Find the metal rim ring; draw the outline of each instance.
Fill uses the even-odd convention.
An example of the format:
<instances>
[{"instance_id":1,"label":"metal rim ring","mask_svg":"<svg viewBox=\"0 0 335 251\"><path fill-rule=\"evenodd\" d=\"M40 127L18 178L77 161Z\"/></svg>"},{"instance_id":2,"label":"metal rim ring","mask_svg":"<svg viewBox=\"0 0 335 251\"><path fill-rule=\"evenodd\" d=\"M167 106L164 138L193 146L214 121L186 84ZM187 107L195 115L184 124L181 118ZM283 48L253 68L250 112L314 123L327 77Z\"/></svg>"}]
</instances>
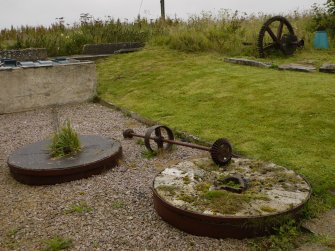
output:
<instances>
[{"instance_id":1,"label":"metal rim ring","mask_svg":"<svg viewBox=\"0 0 335 251\"><path fill-rule=\"evenodd\" d=\"M311 197L312 191L310 184L302 175L298 175L309 185L310 189L307 197L301 203L290 209L285 211L272 213L264 216L222 216L208 215L199 213L185 209L182 209L172 204L159 195L154 186L155 180L153 181L151 189L153 193L154 207L158 215L165 221L177 228L188 233L199 236L203 236L217 238L238 238L236 239L252 238L266 235L272 233L274 228L280 225L280 219L291 217L299 221L302 215L302 210Z\"/></svg>"},{"instance_id":2,"label":"metal rim ring","mask_svg":"<svg viewBox=\"0 0 335 251\"><path fill-rule=\"evenodd\" d=\"M152 147L151 148L150 139L153 132L158 139L164 138L162 135L162 131L160 130L164 129L166 132L169 140L174 140L174 136L172 130L166 126L160 125L156 125L149 128L148 129L145 135L144 142L147 149L152 152L154 151ZM164 144L164 142L160 140L154 140L157 145L157 149L171 150L173 145L170 143L168 143Z\"/></svg>"}]
</instances>

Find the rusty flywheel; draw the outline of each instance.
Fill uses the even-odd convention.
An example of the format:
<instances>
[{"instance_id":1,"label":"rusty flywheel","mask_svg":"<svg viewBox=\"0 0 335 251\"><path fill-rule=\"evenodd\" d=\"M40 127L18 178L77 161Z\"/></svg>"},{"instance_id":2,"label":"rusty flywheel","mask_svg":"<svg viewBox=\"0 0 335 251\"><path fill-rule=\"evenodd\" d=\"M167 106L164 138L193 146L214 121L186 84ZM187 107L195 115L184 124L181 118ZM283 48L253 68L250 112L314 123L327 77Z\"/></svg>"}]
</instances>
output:
<instances>
[{"instance_id":1,"label":"rusty flywheel","mask_svg":"<svg viewBox=\"0 0 335 251\"><path fill-rule=\"evenodd\" d=\"M291 55L295 52L298 47L304 47L304 40L298 40L297 36L295 35L293 27L287 19L281 16L274 16L266 21L261 28L258 37L257 46L260 57L264 57L275 51L279 51L286 55Z\"/></svg>"}]
</instances>

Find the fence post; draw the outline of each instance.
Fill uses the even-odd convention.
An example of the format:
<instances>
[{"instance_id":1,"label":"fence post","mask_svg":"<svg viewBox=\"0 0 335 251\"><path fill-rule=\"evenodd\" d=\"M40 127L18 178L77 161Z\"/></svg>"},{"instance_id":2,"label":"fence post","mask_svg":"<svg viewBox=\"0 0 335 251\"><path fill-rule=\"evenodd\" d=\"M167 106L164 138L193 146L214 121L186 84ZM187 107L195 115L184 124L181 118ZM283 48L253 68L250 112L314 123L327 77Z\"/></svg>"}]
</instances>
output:
<instances>
[{"instance_id":1,"label":"fence post","mask_svg":"<svg viewBox=\"0 0 335 251\"><path fill-rule=\"evenodd\" d=\"M164 0L160 0L161 8L161 19L164 20L165 20L165 4Z\"/></svg>"}]
</instances>

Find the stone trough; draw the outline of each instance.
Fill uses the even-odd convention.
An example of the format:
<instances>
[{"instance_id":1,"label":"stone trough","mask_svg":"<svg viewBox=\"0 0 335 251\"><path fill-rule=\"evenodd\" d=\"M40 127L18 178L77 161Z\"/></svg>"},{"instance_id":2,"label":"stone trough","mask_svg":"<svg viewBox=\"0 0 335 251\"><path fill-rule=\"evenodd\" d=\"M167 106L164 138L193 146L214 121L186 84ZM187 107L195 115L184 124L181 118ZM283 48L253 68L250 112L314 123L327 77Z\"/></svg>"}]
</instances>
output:
<instances>
[{"instance_id":1,"label":"stone trough","mask_svg":"<svg viewBox=\"0 0 335 251\"><path fill-rule=\"evenodd\" d=\"M219 238L237 238L241 239L265 235L271 233L273 229L289 218L299 219L301 210L310 198L311 192L311 187L303 177L288 169L271 163L265 163L253 160L240 158L234 158L226 169L218 168L210 159L205 158L182 162L167 168L157 175L153 183L153 189L154 205L157 212L165 221L182 230L195 235ZM244 182L235 182L229 178L238 176ZM240 189L245 185L244 189Z\"/></svg>"}]
</instances>

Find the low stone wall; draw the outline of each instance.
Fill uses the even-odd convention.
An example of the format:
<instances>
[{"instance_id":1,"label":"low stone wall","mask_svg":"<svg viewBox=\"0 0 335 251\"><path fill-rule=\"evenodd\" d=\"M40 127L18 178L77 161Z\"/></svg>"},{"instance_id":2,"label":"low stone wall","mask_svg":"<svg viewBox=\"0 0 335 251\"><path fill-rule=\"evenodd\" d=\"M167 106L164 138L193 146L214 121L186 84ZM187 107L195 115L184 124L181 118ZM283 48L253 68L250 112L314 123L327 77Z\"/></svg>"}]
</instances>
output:
<instances>
[{"instance_id":1,"label":"low stone wall","mask_svg":"<svg viewBox=\"0 0 335 251\"><path fill-rule=\"evenodd\" d=\"M86 55L90 55L109 54L113 54L118 51L124 49L129 49L140 48L144 47L144 43L138 42L129 42L127 43L119 43L99 44L88 44L84 45L82 54Z\"/></svg>"},{"instance_id":2,"label":"low stone wall","mask_svg":"<svg viewBox=\"0 0 335 251\"><path fill-rule=\"evenodd\" d=\"M4 58L15 59L19 61L32 61L43 60L47 59L47 50L43 48L27 48L29 49L11 50L0 50L0 58Z\"/></svg>"},{"instance_id":3,"label":"low stone wall","mask_svg":"<svg viewBox=\"0 0 335 251\"><path fill-rule=\"evenodd\" d=\"M68 103L83 102L92 99L96 92L96 68L94 62L82 62L65 65L58 65L45 67L4 69L0 71L0 114L24 111L52 105L59 105Z\"/></svg>"}]
</instances>

